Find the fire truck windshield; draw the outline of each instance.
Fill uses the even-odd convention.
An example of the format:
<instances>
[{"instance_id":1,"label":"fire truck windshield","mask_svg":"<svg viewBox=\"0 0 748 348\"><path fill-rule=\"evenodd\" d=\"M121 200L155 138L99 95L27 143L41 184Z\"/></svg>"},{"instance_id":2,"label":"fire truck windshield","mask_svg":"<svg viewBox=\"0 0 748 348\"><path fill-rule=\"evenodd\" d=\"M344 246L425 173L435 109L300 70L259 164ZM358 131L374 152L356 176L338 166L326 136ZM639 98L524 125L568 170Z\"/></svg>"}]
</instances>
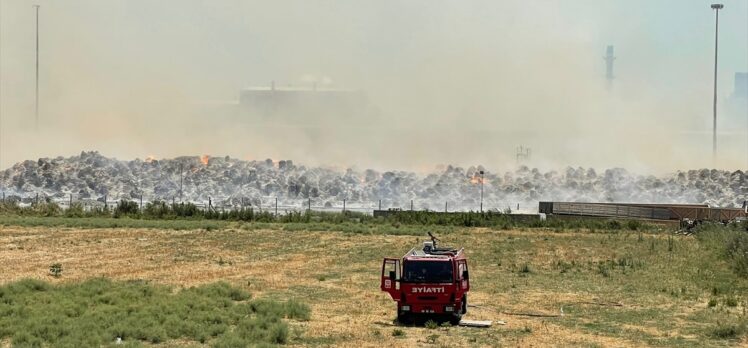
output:
<instances>
[{"instance_id":1,"label":"fire truck windshield","mask_svg":"<svg viewBox=\"0 0 748 348\"><path fill-rule=\"evenodd\" d=\"M448 261L406 261L404 264L404 272L402 281L406 282L427 283L451 283L453 279L452 263Z\"/></svg>"}]
</instances>

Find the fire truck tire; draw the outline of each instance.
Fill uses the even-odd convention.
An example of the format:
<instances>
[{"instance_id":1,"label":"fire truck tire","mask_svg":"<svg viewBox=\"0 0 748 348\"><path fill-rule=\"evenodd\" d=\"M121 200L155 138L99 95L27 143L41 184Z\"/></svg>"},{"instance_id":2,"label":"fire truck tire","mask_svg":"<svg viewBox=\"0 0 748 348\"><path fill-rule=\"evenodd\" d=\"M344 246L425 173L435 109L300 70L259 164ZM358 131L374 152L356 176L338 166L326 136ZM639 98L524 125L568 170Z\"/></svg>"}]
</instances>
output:
<instances>
[{"instance_id":1,"label":"fire truck tire","mask_svg":"<svg viewBox=\"0 0 748 348\"><path fill-rule=\"evenodd\" d=\"M456 326L460 323L462 316L461 314L453 313L451 317L450 318L450 324Z\"/></svg>"},{"instance_id":2,"label":"fire truck tire","mask_svg":"<svg viewBox=\"0 0 748 348\"><path fill-rule=\"evenodd\" d=\"M463 297L462 304L461 314L463 315L467 314L467 310L468 306L467 301L467 297L466 293Z\"/></svg>"},{"instance_id":3,"label":"fire truck tire","mask_svg":"<svg viewBox=\"0 0 748 348\"><path fill-rule=\"evenodd\" d=\"M459 325L460 322L463 315L467 313L467 295L464 295L463 298L461 308L459 312L457 312L453 313L450 319L450 323L453 325Z\"/></svg>"},{"instance_id":4,"label":"fire truck tire","mask_svg":"<svg viewBox=\"0 0 748 348\"><path fill-rule=\"evenodd\" d=\"M397 318L398 323L403 324L405 325L410 324L412 319L410 315L406 313L398 313Z\"/></svg>"}]
</instances>

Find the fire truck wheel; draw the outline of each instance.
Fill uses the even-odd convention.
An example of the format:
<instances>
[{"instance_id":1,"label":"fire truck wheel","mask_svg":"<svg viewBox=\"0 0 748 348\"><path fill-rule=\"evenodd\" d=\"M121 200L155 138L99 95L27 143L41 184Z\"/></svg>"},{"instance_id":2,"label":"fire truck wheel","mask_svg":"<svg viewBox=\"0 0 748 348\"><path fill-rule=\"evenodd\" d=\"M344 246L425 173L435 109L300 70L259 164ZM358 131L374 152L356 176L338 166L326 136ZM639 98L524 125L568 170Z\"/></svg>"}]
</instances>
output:
<instances>
[{"instance_id":1,"label":"fire truck wheel","mask_svg":"<svg viewBox=\"0 0 748 348\"><path fill-rule=\"evenodd\" d=\"M398 323L405 325L410 324L412 319L410 315L406 313L398 313L397 319Z\"/></svg>"},{"instance_id":2,"label":"fire truck wheel","mask_svg":"<svg viewBox=\"0 0 748 348\"><path fill-rule=\"evenodd\" d=\"M467 314L467 310L468 306L467 301L467 296L466 293L463 297L462 303L462 307L461 312L462 315Z\"/></svg>"},{"instance_id":3,"label":"fire truck wheel","mask_svg":"<svg viewBox=\"0 0 748 348\"><path fill-rule=\"evenodd\" d=\"M459 324L460 322L462 317L460 314L456 314L455 312L450 318L450 324L454 326L460 325Z\"/></svg>"}]
</instances>

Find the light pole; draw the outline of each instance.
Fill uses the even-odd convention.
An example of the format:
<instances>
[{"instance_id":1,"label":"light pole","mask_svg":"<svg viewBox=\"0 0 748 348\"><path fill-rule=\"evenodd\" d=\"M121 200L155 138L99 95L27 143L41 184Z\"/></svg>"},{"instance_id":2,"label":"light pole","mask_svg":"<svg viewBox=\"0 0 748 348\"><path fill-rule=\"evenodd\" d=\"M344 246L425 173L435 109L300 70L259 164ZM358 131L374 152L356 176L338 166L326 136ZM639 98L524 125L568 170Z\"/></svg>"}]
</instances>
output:
<instances>
[{"instance_id":1,"label":"light pole","mask_svg":"<svg viewBox=\"0 0 748 348\"><path fill-rule=\"evenodd\" d=\"M480 185L481 189L480 194L480 211L482 214L483 210L483 189L484 175L484 171L482 170L478 172L481 176Z\"/></svg>"},{"instance_id":2,"label":"light pole","mask_svg":"<svg viewBox=\"0 0 748 348\"><path fill-rule=\"evenodd\" d=\"M38 132L39 126L39 11L40 5L32 5L35 7L36 17L36 46L35 79L36 83L35 84L35 128Z\"/></svg>"},{"instance_id":3,"label":"light pole","mask_svg":"<svg viewBox=\"0 0 748 348\"><path fill-rule=\"evenodd\" d=\"M716 164L717 154L717 134L716 130L717 124L717 74L718 52L718 18L719 10L725 6L722 4L712 4L711 7L715 12L715 52L714 67L714 83L713 106L713 163Z\"/></svg>"}]
</instances>

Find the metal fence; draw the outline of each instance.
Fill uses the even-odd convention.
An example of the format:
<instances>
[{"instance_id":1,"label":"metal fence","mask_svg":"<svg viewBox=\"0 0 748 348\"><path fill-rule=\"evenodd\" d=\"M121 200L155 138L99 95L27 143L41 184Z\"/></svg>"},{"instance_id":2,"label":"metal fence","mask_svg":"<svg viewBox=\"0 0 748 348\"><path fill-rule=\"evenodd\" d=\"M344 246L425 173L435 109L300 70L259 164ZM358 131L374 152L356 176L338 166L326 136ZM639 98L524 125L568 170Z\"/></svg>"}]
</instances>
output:
<instances>
[{"instance_id":1,"label":"metal fence","mask_svg":"<svg viewBox=\"0 0 748 348\"><path fill-rule=\"evenodd\" d=\"M36 204L47 203L54 203L64 210L69 208L73 205L80 205L84 210L89 211L93 209L106 207L112 209L116 208L122 199L137 203L142 210L150 203L160 201L169 204L190 203L202 210L212 209L219 210L228 210L244 208L250 208L260 211L267 211L279 214L309 210L323 212L338 212L347 211L367 213L371 214L374 210L433 211L454 212L481 211L481 204L465 203L452 201L436 202L434 200L416 199L404 201L385 199L374 201L356 201L314 198L298 199L284 199L280 197L270 196L243 198L239 197L216 199L210 197L206 200L181 200L175 196L168 199L142 196L125 198L104 195L96 198L90 197L82 197L76 194L64 193L51 195L42 193L26 193L22 194L2 192L2 203L8 203L13 202L22 207L29 207ZM520 212L537 213L537 203L523 202L506 202L484 201L482 205L483 211Z\"/></svg>"}]
</instances>

